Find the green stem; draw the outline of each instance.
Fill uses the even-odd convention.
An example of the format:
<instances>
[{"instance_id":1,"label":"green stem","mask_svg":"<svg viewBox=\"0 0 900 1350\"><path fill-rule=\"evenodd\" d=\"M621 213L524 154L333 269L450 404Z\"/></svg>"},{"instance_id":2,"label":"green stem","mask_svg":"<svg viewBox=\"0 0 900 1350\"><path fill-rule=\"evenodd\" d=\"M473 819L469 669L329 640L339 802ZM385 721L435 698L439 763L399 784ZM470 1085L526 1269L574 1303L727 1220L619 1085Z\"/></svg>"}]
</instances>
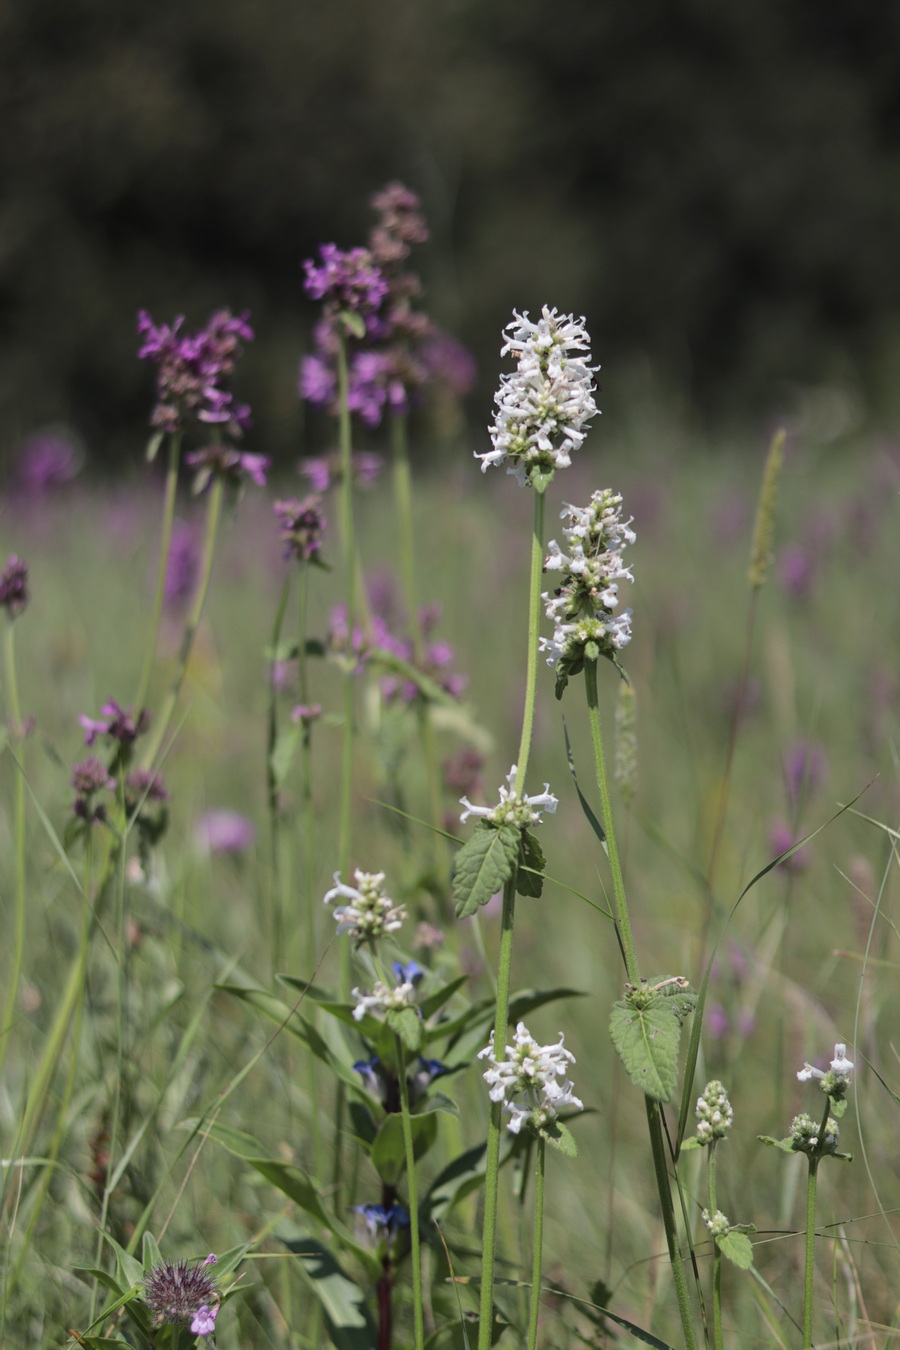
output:
<instances>
[{"instance_id":1,"label":"green stem","mask_svg":"<svg viewBox=\"0 0 900 1350\"><path fill-rule=\"evenodd\" d=\"M154 662L165 592L165 586L172 534L179 468L181 441L181 433L173 433L168 437L169 455L165 484L163 510L155 591L151 620L149 641L134 703L135 710L139 712L145 704Z\"/></svg>"},{"instance_id":2,"label":"green stem","mask_svg":"<svg viewBox=\"0 0 900 1350\"><path fill-rule=\"evenodd\" d=\"M721 1279L722 1257L717 1241L713 1237L713 1310L714 1338L716 1350L724 1350L721 1316ZM709 1214L713 1219L717 1212L716 1183L716 1163L715 1159L716 1139L709 1144L708 1153L708 1196Z\"/></svg>"},{"instance_id":3,"label":"green stem","mask_svg":"<svg viewBox=\"0 0 900 1350\"><path fill-rule=\"evenodd\" d=\"M406 1161L413 1287L415 1350L422 1350L424 1343L423 1291L415 1162L404 1051L400 1037L395 1035L404 1144Z\"/></svg>"},{"instance_id":4,"label":"green stem","mask_svg":"<svg viewBox=\"0 0 900 1350\"><path fill-rule=\"evenodd\" d=\"M516 770L515 791L523 793L531 744L535 704L540 615L540 592L543 563L543 527L544 505L543 494L536 492L534 506L528 612L528 640L526 664L526 684L522 731ZM490 1350L493 1313L493 1295L496 1233L499 1191L499 1160L502 1125L501 1104L492 1102L487 1139L482 1269L478 1350ZM504 884L494 1030L495 1054L502 1055L506 1042L511 974L512 943L518 866L514 866L512 873Z\"/></svg>"},{"instance_id":5,"label":"green stem","mask_svg":"<svg viewBox=\"0 0 900 1350\"><path fill-rule=\"evenodd\" d=\"M203 613L210 583L223 499L224 485L222 477L216 474L210 489L203 551L201 581L185 626L180 649L178 670L142 760L143 767L150 767L157 758L172 718L185 677L194 639Z\"/></svg>"},{"instance_id":6,"label":"green stem","mask_svg":"<svg viewBox=\"0 0 900 1350\"><path fill-rule=\"evenodd\" d=\"M515 791L521 794L524 790L532 737L535 711L541 605L541 589L544 557L543 552L544 494L536 491L534 502L528 610L528 631L526 665L526 684L522 726L515 784Z\"/></svg>"},{"instance_id":7,"label":"green stem","mask_svg":"<svg viewBox=\"0 0 900 1350\"><path fill-rule=\"evenodd\" d=\"M542 1262L545 1156L545 1139L543 1135L538 1135L538 1142L533 1249L532 1278L528 1340L528 1350L536 1350L537 1340Z\"/></svg>"},{"instance_id":8,"label":"green stem","mask_svg":"<svg viewBox=\"0 0 900 1350\"><path fill-rule=\"evenodd\" d=\"M804 1350L810 1350L812 1343L813 1291L815 1233L816 1193L818 1158L810 1155L807 1188L804 1293L804 1335L803 1344Z\"/></svg>"},{"instance_id":9,"label":"green stem","mask_svg":"<svg viewBox=\"0 0 900 1350\"><path fill-rule=\"evenodd\" d=\"M15 888L13 954L0 1025L0 1077L15 1019L24 955L27 907L25 829L26 788L24 770L20 762L14 774L13 799L15 854ZM7 709L11 725L10 736L17 739L22 736L20 744L24 751L24 739L16 669L14 619L9 617L6 624L4 648L7 691Z\"/></svg>"},{"instance_id":10,"label":"green stem","mask_svg":"<svg viewBox=\"0 0 900 1350\"><path fill-rule=\"evenodd\" d=\"M597 662L585 660L584 665L585 684L595 764L596 778L601 800L601 815L614 892L616 911L616 924L629 981L636 986L640 981L639 968L633 940L617 843L604 755L597 686Z\"/></svg>"},{"instance_id":11,"label":"green stem","mask_svg":"<svg viewBox=\"0 0 900 1350\"><path fill-rule=\"evenodd\" d=\"M483 1249L478 1350L490 1350L492 1339L494 1264L499 1190L499 1161L502 1124L502 1103L492 1101L487 1137L484 1214L482 1244ZM494 1054L502 1057L507 1035L513 927L516 891L516 868L504 886L494 1031Z\"/></svg>"},{"instance_id":12,"label":"green stem","mask_svg":"<svg viewBox=\"0 0 900 1350\"><path fill-rule=\"evenodd\" d=\"M411 473L408 456L405 417L393 413L390 424L392 452L394 497L398 528L401 571L416 662L421 662L424 654L424 641L417 592L414 557Z\"/></svg>"},{"instance_id":13,"label":"green stem","mask_svg":"<svg viewBox=\"0 0 900 1350\"><path fill-rule=\"evenodd\" d=\"M353 763L353 631L356 613L356 552L354 542L351 417L348 402L348 368L345 342L341 336L337 358L340 455L341 459L340 522L340 539L345 578L345 593L347 637L346 668L344 676L344 710L341 801L338 858L338 869L345 878L349 868L351 842L352 779ZM345 986L349 977L349 944L342 944Z\"/></svg>"},{"instance_id":14,"label":"green stem","mask_svg":"<svg viewBox=\"0 0 900 1350\"><path fill-rule=\"evenodd\" d=\"M676 1222L669 1181L666 1152L663 1135L660 1104L645 1094L645 1100L654 1166L668 1250L685 1343L687 1350L695 1350L697 1346L687 1283L678 1243Z\"/></svg>"}]
</instances>

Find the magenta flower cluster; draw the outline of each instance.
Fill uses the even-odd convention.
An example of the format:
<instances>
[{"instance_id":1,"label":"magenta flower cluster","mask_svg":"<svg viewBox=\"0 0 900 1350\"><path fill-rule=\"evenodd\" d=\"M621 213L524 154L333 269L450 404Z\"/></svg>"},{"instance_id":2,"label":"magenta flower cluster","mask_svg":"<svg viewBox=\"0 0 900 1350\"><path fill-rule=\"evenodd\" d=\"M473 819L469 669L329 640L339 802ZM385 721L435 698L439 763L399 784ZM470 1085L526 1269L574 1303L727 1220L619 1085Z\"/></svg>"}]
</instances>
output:
<instances>
[{"instance_id":1,"label":"magenta flower cluster","mask_svg":"<svg viewBox=\"0 0 900 1350\"><path fill-rule=\"evenodd\" d=\"M324 300L324 312L314 331L315 351L301 362L299 389L302 397L314 404L337 412L337 359L342 340L347 345L349 410L370 426L378 426L386 409L404 415L426 385L444 378L453 393L465 394L475 375L470 355L412 304L422 291L418 276L402 267L413 246L427 240L428 232L417 195L395 182L370 199L378 218L371 232L368 247L341 252L333 243L320 247L320 264L307 259L305 289L313 299Z\"/></svg>"},{"instance_id":2,"label":"magenta flower cluster","mask_svg":"<svg viewBox=\"0 0 900 1350\"><path fill-rule=\"evenodd\" d=\"M236 403L228 384L240 352L240 341L253 341L254 334L247 321L247 315L233 316L228 309L213 313L205 328L193 335L182 332L185 317L179 316L172 325L157 325L146 311L139 311L137 330L143 341L137 356L157 365L157 401L151 416L151 425L165 433L179 432L195 421L222 426L235 440L251 425L249 406Z\"/></svg>"},{"instance_id":3,"label":"magenta flower cluster","mask_svg":"<svg viewBox=\"0 0 900 1350\"><path fill-rule=\"evenodd\" d=\"M390 628L388 618L378 612L372 613L370 637L360 628L354 628L349 646L358 660L357 670L364 666L381 667L384 671L380 679L381 692L386 701L410 704L423 697L420 684L402 673L391 670L391 658L396 658L435 684L452 698L460 699L468 683L468 677L450 670L455 656L453 646L445 641L431 639L430 635L440 616L440 605L429 605L420 610L420 623L424 640L422 660L416 660L414 643L410 636L397 636ZM342 605L332 608L329 644L332 650L346 651L348 644L346 610Z\"/></svg>"},{"instance_id":4,"label":"magenta flower cluster","mask_svg":"<svg viewBox=\"0 0 900 1350\"><path fill-rule=\"evenodd\" d=\"M321 551L322 535L326 525L321 509L321 498L313 493L302 500L294 498L275 502L273 509L280 525L280 537L284 545L284 556L286 560L294 559L307 562L318 560Z\"/></svg>"}]
</instances>

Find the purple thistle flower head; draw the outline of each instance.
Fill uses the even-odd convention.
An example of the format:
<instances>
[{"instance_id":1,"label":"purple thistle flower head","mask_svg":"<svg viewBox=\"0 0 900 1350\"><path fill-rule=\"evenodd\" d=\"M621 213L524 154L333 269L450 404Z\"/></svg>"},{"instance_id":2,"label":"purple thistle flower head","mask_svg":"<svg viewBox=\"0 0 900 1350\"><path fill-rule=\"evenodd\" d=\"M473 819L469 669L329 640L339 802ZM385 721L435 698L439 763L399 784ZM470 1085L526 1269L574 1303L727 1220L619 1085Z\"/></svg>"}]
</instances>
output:
<instances>
[{"instance_id":1,"label":"purple thistle flower head","mask_svg":"<svg viewBox=\"0 0 900 1350\"><path fill-rule=\"evenodd\" d=\"M250 848L254 844L256 829L250 820L236 812L225 810L212 810L201 815L196 823L195 838L199 851L211 854L239 854Z\"/></svg>"},{"instance_id":2,"label":"purple thistle flower head","mask_svg":"<svg viewBox=\"0 0 900 1350\"><path fill-rule=\"evenodd\" d=\"M321 498L317 495L309 495L301 501L295 498L275 502L273 508L281 526L281 539L285 546L284 556L286 560L294 558L300 561L314 561L318 559L321 551L325 520L321 510Z\"/></svg>"},{"instance_id":3,"label":"purple thistle flower head","mask_svg":"<svg viewBox=\"0 0 900 1350\"><path fill-rule=\"evenodd\" d=\"M170 1325L190 1326L194 1334L208 1335L213 1330L219 1303L219 1295L215 1281L206 1268L215 1262L215 1257L208 1257L198 1265L190 1265L183 1261L173 1264L163 1264L153 1269L145 1278L143 1288L144 1302L153 1314L153 1322L155 1326ZM194 1323L200 1321L208 1330L195 1330Z\"/></svg>"},{"instance_id":4,"label":"purple thistle flower head","mask_svg":"<svg viewBox=\"0 0 900 1350\"><path fill-rule=\"evenodd\" d=\"M104 804L95 802L94 798L99 794L116 790L116 781L107 768L95 755L86 760L75 764L72 771L71 783L77 794L72 806L73 815L89 822L100 821L106 818L106 810Z\"/></svg>"},{"instance_id":5,"label":"purple thistle flower head","mask_svg":"<svg viewBox=\"0 0 900 1350\"><path fill-rule=\"evenodd\" d=\"M333 243L320 246L320 262L318 266L311 258L304 262L305 274L304 289L311 298L325 301L336 309L364 315L375 313L387 292L387 284L368 249L360 248L342 251Z\"/></svg>"},{"instance_id":6,"label":"purple thistle flower head","mask_svg":"<svg viewBox=\"0 0 900 1350\"><path fill-rule=\"evenodd\" d=\"M16 555L11 554L6 567L0 575L0 607L5 608L10 619L17 617L26 607L29 599L28 588L28 565Z\"/></svg>"},{"instance_id":7,"label":"purple thistle flower head","mask_svg":"<svg viewBox=\"0 0 900 1350\"><path fill-rule=\"evenodd\" d=\"M141 768L137 768L128 774L125 786L125 794L126 806L130 812L143 803L164 803L170 800L170 794L165 786L163 778L159 772Z\"/></svg>"},{"instance_id":8,"label":"purple thistle flower head","mask_svg":"<svg viewBox=\"0 0 900 1350\"><path fill-rule=\"evenodd\" d=\"M146 311L139 311L137 330L143 340L137 357L157 364L157 402L151 417L151 425L165 433L177 433L195 421L222 425L233 438L238 438L250 424L249 408L235 403L227 382L234 370L242 341L253 341L254 334L247 321L247 315L233 316L228 309L213 313L205 328L193 336L181 332L185 317L179 316L172 325L157 325Z\"/></svg>"},{"instance_id":9,"label":"purple thistle flower head","mask_svg":"<svg viewBox=\"0 0 900 1350\"><path fill-rule=\"evenodd\" d=\"M42 495L71 481L80 469L81 456L74 442L63 429L47 428L28 437L18 453L17 474L22 488L30 495Z\"/></svg>"}]
</instances>

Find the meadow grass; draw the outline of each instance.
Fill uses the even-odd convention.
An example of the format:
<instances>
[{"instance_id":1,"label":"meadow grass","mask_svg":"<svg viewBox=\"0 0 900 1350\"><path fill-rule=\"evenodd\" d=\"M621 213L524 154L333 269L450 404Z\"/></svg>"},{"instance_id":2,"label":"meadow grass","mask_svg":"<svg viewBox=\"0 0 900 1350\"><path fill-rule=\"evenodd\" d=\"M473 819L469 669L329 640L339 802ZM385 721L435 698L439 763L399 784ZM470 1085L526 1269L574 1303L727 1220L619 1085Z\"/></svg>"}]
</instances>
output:
<instances>
[{"instance_id":1,"label":"meadow grass","mask_svg":"<svg viewBox=\"0 0 900 1350\"><path fill-rule=\"evenodd\" d=\"M94 926L85 899L101 868L103 827L94 827L91 845L67 844L72 764L85 755L78 717L113 697L126 706L139 680L152 595L161 501L145 475L115 487L69 488L4 512L4 549L29 561L31 604L14 622L21 711L36 727L4 755L0 864L8 934L14 929L16 786L25 775L26 936L0 1095L4 1201L3 1344L61 1346L103 1309L104 1290L79 1268L116 1269L113 1246L151 1231L168 1260L241 1250L239 1294L225 1303L215 1331L219 1346L363 1345L368 1332L337 1324L320 1280L289 1246L330 1238L221 1131L246 1131L276 1163L304 1168L347 1226L367 1237L351 1206L379 1203L383 1188L369 1160L339 1131L333 1084L302 1043L233 989L267 990L290 1008L298 994L279 974L348 996L346 958L324 897L339 862L344 681L336 658L310 657L308 698L324 708L310 741L312 835L306 833L300 758L279 787L280 841L272 853L265 764L273 621L289 565L281 559L269 489L249 489L223 521L208 604L195 640L162 769L170 795L168 831L141 868L130 841ZM820 1100L795 1075L845 1041L857 1067L840 1143L855 1161L821 1169L816 1219L815 1345L886 1345L897 1327L896 834L898 828L896 523L900 463L878 444L789 445L777 506L775 563L760 597L729 793L711 886L708 869L748 616L747 568L764 448L717 447L671 458L602 430L547 493L548 538L561 508L609 485L634 517L634 639L622 658L636 693L639 776L633 801L613 800L641 970L687 976L698 989L713 942L723 934L710 977L693 1097L711 1077L726 1083L736 1123L717 1154L717 1201L733 1223L754 1224L752 1273L726 1264L722 1279L726 1345L802 1344L805 1166L759 1144L757 1135L783 1136L798 1110L820 1115ZM566 731L579 784L598 813L587 717L579 698L553 699L553 675L541 660L529 784L549 782L561 805L539 831L548 871L541 899L518 899L512 988L577 990L581 995L528 1014L531 1031L551 1042L563 1028L584 1113L569 1122L579 1156L548 1158L540 1345L634 1344L634 1332L593 1310L598 1305L671 1346L683 1343L645 1133L643 1102L609 1044L609 1010L625 979L610 919L596 910L613 904L605 858L579 805L566 754ZM480 753L487 802L515 757L522 714L530 495L502 476L482 477L467 446L413 478L417 598L442 605L440 630L469 681L462 703L430 709L439 760L466 746ZM352 865L387 873L391 894L446 934L435 968L469 975L462 999L492 998L500 919L492 904L474 920L453 920L442 844L435 846L417 716L383 697L375 673L355 680ZM463 1343L477 1306L483 1210L475 1189L425 1244L425 1329L435 1350ZM531 1275L533 1153L522 1152L501 1172L496 1302L512 1324L503 1343L524 1343ZM436 1144L416 1167L420 1197L452 1158L483 1141L489 1108L478 1062L438 1085L459 1103L459 1116L441 1115ZM397 525L387 477L356 497L356 536L365 579L397 572ZM702 1154L685 1152L677 1164L699 1282L691 1284L700 1341L710 1336L712 1248L699 1214L706 1200ZM307 634L323 636L346 587L340 566L296 580L284 631L294 633L297 589L308 583ZM255 843L234 852L204 852L196 833L204 812L235 811L255 825ZM180 621L171 611L163 624L147 703L158 708L177 668ZM56 1013L81 956L84 982L39 1092ZM396 1274L395 1344L414 1343L406 1258ZM819 765L787 792L784 762L800 742L820 746ZM601 662L600 712L612 761L617 672ZM725 923L745 885L788 845L831 821L799 854L761 878ZM374 1300L373 1273L345 1252L344 1266ZM332 1048L340 1044L340 1026L302 1004ZM326 555L337 564L337 504L329 498ZM112 1312L86 1342L129 1336ZM279 696L279 725L285 730L296 691ZM201 520L202 506L184 495L177 514ZM681 1083L667 1115L674 1137Z\"/></svg>"}]
</instances>

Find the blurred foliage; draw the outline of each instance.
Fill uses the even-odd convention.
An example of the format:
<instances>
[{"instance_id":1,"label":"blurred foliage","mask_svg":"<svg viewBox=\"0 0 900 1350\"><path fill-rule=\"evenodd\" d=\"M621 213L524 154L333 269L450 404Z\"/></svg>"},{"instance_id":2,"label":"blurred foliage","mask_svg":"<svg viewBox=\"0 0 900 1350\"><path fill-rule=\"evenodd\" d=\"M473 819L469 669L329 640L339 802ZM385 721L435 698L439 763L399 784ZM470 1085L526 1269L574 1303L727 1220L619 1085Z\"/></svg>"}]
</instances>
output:
<instances>
[{"instance_id":1,"label":"blurred foliage","mask_svg":"<svg viewBox=\"0 0 900 1350\"><path fill-rule=\"evenodd\" d=\"M259 338L247 358L243 391L258 410L253 446L289 460L307 435L295 394L296 363L313 315L301 292L301 262L321 241L362 242L368 230L367 197L385 181L398 177L422 194L434 237L420 256L434 316L472 346L483 370L472 419L482 425L496 380L499 332L512 310L549 304L586 315L608 382L643 360L685 400L746 413L782 405L790 384L821 383L854 389L883 416L892 416L890 367L900 347L900 277L892 261L900 219L900 94L895 67L900 11L885 0L814 5L807 0L759 0L752 6L721 6L705 0L572 0L551 10L534 0L330 0L157 0L151 5L122 5L119 0L10 0L0 11L0 95L5 133L0 146L0 404L4 455L38 425L63 419L85 434L93 456L110 464L135 454L150 401L150 380L134 360L134 311L145 305L160 322L184 311L193 325L222 303L251 310Z\"/></svg>"}]
</instances>

